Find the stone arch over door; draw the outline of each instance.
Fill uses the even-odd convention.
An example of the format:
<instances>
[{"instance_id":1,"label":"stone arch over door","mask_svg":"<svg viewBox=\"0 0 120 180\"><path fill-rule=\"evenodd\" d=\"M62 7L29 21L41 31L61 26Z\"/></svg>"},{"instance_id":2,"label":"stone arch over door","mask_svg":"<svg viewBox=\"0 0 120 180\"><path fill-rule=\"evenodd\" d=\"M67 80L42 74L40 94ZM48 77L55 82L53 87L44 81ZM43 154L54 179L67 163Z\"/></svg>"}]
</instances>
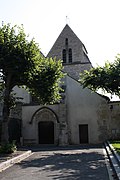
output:
<instances>
[{"instance_id":1,"label":"stone arch over door","mask_svg":"<svg viewBox=\"0 0 120 180\"><path fill-rule=\"evenodd\" d=\"M45 107L41 108L35 112L32 118L31 123L34 124L36 131L35 129L36 133L36 140L38 144L53 144L57 145L58 144L59 128L59 123L58 118L54 111L49 108Z\"/></svg>"}]
</instances>

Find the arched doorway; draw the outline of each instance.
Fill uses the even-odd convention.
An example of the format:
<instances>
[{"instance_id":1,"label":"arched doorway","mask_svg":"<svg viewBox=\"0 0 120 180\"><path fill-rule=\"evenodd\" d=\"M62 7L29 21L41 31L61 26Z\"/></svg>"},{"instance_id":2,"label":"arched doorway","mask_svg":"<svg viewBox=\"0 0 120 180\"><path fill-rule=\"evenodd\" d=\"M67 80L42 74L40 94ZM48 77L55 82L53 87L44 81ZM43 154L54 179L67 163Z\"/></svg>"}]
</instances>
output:
<instances>
[{"instance_id":1,"label":"arched doorway","mask_svg":"<svg viewBox=\"0 0 120 180\"><path fill-rule=\"evenodd\" d=\"M54 144L54 123L51 121L42 121L38 123L38 133L39 139L38 137L39 141L39 144Z\"/></svg>"},{"instance_id":2,"label":"arched doorway","mask_svg":"<svg viewBox=\"0 0 120 180\"><path fill-rule=\"evenodd\" d=\"M39 109L33 114L33 116L30 122L30 123L34 129L35 133L36 139L37 144L50 144L57 145L59 140L59 121L57 116L53 110L48 107L43 107Z\"/></svg>"}]
</instances>

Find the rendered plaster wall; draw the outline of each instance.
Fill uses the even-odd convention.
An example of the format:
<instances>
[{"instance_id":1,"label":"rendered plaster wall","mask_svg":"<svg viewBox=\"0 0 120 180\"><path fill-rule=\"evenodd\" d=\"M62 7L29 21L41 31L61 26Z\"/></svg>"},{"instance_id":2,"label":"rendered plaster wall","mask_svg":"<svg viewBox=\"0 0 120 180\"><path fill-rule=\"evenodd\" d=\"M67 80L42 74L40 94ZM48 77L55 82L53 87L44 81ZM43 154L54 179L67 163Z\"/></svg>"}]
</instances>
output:
<instances>
[{"instance_id":1,"label":"rendered plaster wall","mask_svg":"<svg viewBox=\"0 0 120 180\"><path fill-rule=\"evenodd\" d=\"M66 92L67 110L67 114L69 130L69 140L71 144L80 144L79 137L79 125L84 124L88 124L88 133L89 143L98 143L104 141L106 137L107 133L107 123L106 123L109 117L108 116L108 107L106 99L105 99L97 94L92 92L88 89L87 88L83 89L81 85L78 82L71 78L67 76L67 85Z\"/></svg>"},{"instance_id":2,"label":"rendered plaster wall","mask_svg":"<svg viewBox=\"0 0 120 180\"><path fill-rule=\"evenodd\" d=\"M23 106L22 109L22 134L24 141L25 144L38 144L38 123L41 121L49 120L54 122L55 135L54 140L55 140L55 144L60 144L62 145L67 144L67 135L66 118L66 105L64 104L55 104L57 105L43 106ZM49 119L49 113L51 113L51 117ZM47 108L49 108L48 113L47 115L46 111L47 113ZM54 112L53 115L52 114L51 112ZM54 115L55 112L56 115L56 117ZM43 116L41 114L42 112ZM57 120L56 118L57 117Z\"/></svg>"}]
</instances>

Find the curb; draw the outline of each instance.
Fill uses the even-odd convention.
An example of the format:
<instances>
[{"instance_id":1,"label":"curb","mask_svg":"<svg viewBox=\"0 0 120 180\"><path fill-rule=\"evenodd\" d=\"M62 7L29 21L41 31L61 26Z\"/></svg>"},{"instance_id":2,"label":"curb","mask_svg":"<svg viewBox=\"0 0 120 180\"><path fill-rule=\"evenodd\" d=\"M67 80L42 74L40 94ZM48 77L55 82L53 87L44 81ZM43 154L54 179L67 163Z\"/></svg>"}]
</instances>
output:
<instances>
[{"instance_id":1,"label":"curb","mask_svg":"<svg viewBox=\"0 0 120 180\"><path fill-rule=\"evenodd\" d=\"M20 155L18 155L18 156L8 160L4 162L0 163L0 172L1 172L6 169L12 166L16 163L20 162L34 153L31 152L31 150L28 150L28 151Z\"/></svg>"},{"instance_id":2,"label":"curb","mask_svg":"<svg viewBox=\"0 0 120 180\"><path fill-rule=\"evenodd\" d=\"M106 142L108 143L110 148L116 159L120 167L120 157L118 153L117 153L115 149L112 145L112 143L111 145L109 141Z\"/></svg>"},{"instance_id":3,"label":"curb","mask_svg":"<svg viewBox=\"0 0 120 180\"><path fill-rule=\"evenodd\" d=\"M111 164L114 172L117 179L120 180L120 166L118 158L119 157L116 153L114 149L110 143L109 142L108 140L106 143L104 143L107 154Z\"/></svg>"},{"instance_id":4,"label":"curb","mask_svg":"<svg viewBox=\"0 0 120 180\"><path fill-rule=\"evenodd\" d=\"M113 180L113 171L110 165L109 159L106 151L104 147L103 146L103 151L105 159L105 162L108 174L109 178L109 180Z\"/></svg>"}]
</instances>

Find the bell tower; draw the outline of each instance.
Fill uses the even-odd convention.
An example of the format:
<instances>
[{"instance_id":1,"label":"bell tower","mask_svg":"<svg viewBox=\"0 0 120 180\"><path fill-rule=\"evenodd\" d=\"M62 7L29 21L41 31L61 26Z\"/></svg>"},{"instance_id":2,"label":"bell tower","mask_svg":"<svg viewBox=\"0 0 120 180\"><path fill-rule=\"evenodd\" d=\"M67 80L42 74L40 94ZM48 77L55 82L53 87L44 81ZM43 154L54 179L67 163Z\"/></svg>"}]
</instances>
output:
<instances>
[{"instance_id":1,"label":"bell tower","mask_svg":"<svg viewBox=\"0 0 120 180\"><path fill-rule=\"evenodd\" d=\"M47 56L52 58L56 57L57 60L60 59L63 61L64 71L65 72L67 72L67 74L75 79L79 80L79 74L85 70L89 70L92 66L92 65L88 57L88 54L86 49L84 45L72 30L67 23L66 25L58 37L56 41L53 46L49 52Z\"/></svg>"}]
</instances>

